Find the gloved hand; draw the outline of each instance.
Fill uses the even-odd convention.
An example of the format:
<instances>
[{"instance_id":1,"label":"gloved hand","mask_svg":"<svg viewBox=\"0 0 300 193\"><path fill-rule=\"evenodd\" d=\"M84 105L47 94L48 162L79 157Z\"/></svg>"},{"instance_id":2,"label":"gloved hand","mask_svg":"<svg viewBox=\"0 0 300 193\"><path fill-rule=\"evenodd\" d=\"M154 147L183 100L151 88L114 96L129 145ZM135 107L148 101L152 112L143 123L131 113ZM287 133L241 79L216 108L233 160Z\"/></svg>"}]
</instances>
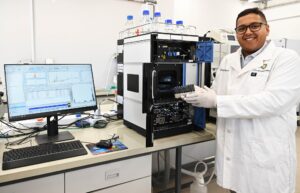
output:
<instances>
[{"instance_id":1,"label":"gloved hand","mask_svg":"<svg viewBox=\"0 0 300 193\"><path fill-rule=\"evenodd\" d=\"M215 108L217 104L217 96L214 90L211 89L205 86L203 87L205 88L201 88L197 86L195 86L195 92L190 94L185 95L187 96L182 97L186 102L191 104L194 106L208 108Z\"/></svg>"}]
</instances>

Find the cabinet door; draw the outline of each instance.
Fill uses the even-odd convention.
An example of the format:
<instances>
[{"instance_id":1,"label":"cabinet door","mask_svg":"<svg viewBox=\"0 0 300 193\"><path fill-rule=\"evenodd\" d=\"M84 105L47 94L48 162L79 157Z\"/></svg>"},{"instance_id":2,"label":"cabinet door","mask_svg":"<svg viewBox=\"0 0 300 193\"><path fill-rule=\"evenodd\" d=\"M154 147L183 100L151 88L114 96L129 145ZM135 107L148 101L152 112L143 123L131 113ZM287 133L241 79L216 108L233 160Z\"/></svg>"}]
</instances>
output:
<instances>
[{"instance_id":1,"label":"cabinet door","mask_svg":"<svg viewBox=\"0 0 300 193\"><path fill-rule=\"evenodd\" d=\"M64 193L64 174L60 174L56 175L45 177L40 178L32 180L25 181L7 185L0 187L0 192L3 193Z\"/></svg>"},{"instance_id":2,"label":"cabinet door","mask_svg":"<svg viewBox=\"0 0 300 193\"><path fill-rule=\"evenodd\" d=\"M94 193L119 193L123 192L132 193L151 193L151 177L148 177L133 181L123 184L111 187L97 191L93 192Z\"/></svg>"},{"instance_id":3,"label":"cabinet door","mask_svg":"<svg viewBox=\"0 0 300 193\"><path fill-rule=\"evenodd\" d=\"M66 173L65 182L66 193L82 193L91 192L107 188L108 187L113 187L117 185L122 184L144 178L151 177L151 155L147 155L145 156L137 157L105 164L77 170ZM125 190L121 192L131 192L124 189ZM147 188L151 189L151 185L150 188L148 186ZM141 193L142 191L138 191Z\"/></svg>"}]
</instances>

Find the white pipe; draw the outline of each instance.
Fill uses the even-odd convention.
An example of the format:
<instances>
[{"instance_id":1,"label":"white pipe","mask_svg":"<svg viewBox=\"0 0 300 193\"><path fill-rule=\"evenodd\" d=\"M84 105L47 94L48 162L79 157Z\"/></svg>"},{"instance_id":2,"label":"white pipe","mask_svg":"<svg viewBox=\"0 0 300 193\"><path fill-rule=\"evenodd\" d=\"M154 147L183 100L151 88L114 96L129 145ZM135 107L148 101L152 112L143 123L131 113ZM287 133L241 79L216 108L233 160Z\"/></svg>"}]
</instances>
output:
<instances>
[{"instance_id":1,"label":"white pipe","mask_svg":"<svg viewBox=\"0 0 300 193\"><path fill-rule=\"evenodd\" d=\"M266 6L262 9L267 9L272 8L279 7L287 5L295 4L296 3L300 3L300 0L294 0L296 1L283 2L285 3L271 4L271 5L267 3L266 2Z\"/></svg>"},{"instance_id":2,"label":"white pipe","mask_svg":"<svg viewBox=\"0 0 300 193\"><path fill-rule=\"evenodd\" d=\"M268 22L271 22L283 20L296 18L300 17L300 15L293 15L295 16L291 16L279 18L271 20L268 20Z\"/></svg>"},{"instance_id":3,"label":"white pipe","mask_svg":"<svg viewBox=\"0 0 300 193\"><path fill-rule=\"evenodd\" d=\"M36 28L35 23L35 0L31 0L31 42L32 40L31 49L32 55L31 62L34 63L35 63L36 59L36 41L35 37L36 39L35 33L36 31L35 26Z\"/></svg>"}]
</instances>

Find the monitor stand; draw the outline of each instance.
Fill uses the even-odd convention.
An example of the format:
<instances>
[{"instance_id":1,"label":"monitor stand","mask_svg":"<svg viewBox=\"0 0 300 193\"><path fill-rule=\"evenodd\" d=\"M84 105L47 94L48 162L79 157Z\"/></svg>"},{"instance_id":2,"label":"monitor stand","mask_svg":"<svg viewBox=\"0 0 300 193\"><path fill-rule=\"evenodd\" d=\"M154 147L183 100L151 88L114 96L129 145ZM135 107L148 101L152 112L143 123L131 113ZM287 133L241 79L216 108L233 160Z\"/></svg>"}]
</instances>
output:
<instances>
[{"instance_id":1,"label":"monitor stand","mask_svg":"<svg viewBox=\"0 0 300 193\"><path fill-rule=\"evenodd\" d=\"M52 116L48 116L47 119L47 134L39 135L38 135L35 137L38 144L41 144L50 143L74 139L74 136L68 131L58 132L58 116L56 115Z\"/></svg>"}]
</instances>

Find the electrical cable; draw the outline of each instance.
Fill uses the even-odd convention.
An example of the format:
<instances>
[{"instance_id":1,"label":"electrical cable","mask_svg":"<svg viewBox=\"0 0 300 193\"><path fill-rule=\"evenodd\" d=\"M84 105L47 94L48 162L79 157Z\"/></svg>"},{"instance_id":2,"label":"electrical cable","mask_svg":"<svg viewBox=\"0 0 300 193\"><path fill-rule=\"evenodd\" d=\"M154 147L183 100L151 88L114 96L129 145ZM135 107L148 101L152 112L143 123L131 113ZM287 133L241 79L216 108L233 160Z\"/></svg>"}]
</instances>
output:
<instances>
[{"instance_id":1,"label":"electrical cable","mask_svg":"<svg viewBox=\"0 0 300 193\"><path fill-rule=\"evenodd\" d=\"M59 122L61 120L68 115L70 114L66 114L64 115L59 118L58 119Z\"/></svg>"},{"instance_id":2,"label":"electrical cable","mask_svg":"<svg viewBox=\"0 0 300 193\"><path fill-rule=\"evenodd\" d=\"M111 101L118 104L122 104L117 101L109 98L108 98L107 100Z\"/></svg>"},{"instance_id":3,"label":"electrical cable","mask_svg":"<svg viewBox=\"0 0 300 193\"><path fill-rule=\"evenodd\" d=\"M32 146L31 140L28 140L31 138L37 136L39 132L33 132L20 139L16 140L12 142L8 142L4 145L6 145L6 149L11 149L9 148L7 147L10 146L11 146L24 144L30 142Z\"/></svg>"},{"instance_id":4,"label":"electrical cable","mask_svg":"<svg viewBox=\"0 0 300 193\"><path fill-rule=\"evenodd\" d=\"M5 132L0 131L0 138L5 138L8 142L4 144L6 149L12 149L8 147L11 146L23 144L30 142L31 144L31 139L29 139L38 135L40 131L46 130L47 126L47 124L40 128L31 128L21 123L17 123L19 124L23 127L25 127L26 128L21 128L16 126L11 123L4 120L0 120L0 124L1 123L12 129ZM68 124L66 124L58 125L60 129L64 129L69 127L74 124L78 121L85 120L93 117L94 116L89 113L82 113L89 116L87 116L79 119ZM11 138L20 137L25 136L21 138L14 141L10 141L7 139ZM66 114L61 117L57 120L60 120L70 114ZM9 131L10 133L12 131L18 134L11 135L8 135ZM110 140L114 140L118 138L118 136L113 135L112 139ZM109 116L106 117L110 118L108 119L115 120Z\"/></svg>"},{"instance_id":5,"label":"electrical cable","mask_svg":"<svg viewBox=\"0 0 300 193\"><path fill-rule=\"evenodd\" d=\"M99 103L99 107L105 102L109 100L106 98L104 99L100 102Z\"/></svg>"},{"instance_id":6,"label":"electrical cable","mask_svg":"<svg viewBox=\"0 0 300 193\"><path fill-rule=\"evenodd\" d=\"M17 127L9 122L7 122L4 120L0 120L1 123L4 124L10 128L11 128L15 129L21 133L23 133L22 130L29 130L27 129Z\"/></svg>"},{"instance_id":7,"label":"electrical cable","mask_svg":"<svg viewBox=\"0 0 300 193\"><path fill-rule=\"evenodd\" d=\"M181 172L185 174L193 177L197 179L200 176L205 176L203 175L207 172L208 168L207 164L205 162L201 161L199 161L196 159L198 162L196 164L194 168L194 172L192 172L188 170L182 168L181 171ZM207 182L202 183L198 181L199 184L205 186L206 186L210 183L212 179L215 174L215 169L214 169L209 178ZM203 164L205 168L204 171L200 172L201 173L197 172L197 168L199 164ZM171 167L174 169L176 169L175 165L172 163L170 163ZM158 155L161 156L161 154ZM162 159L164 159L163 157Z\"/></svg>"},{"instance_id":8,"label":"electrical cable","mask_svg":"<svg viewBox=\"0 0 300 193\"><path fill-rule=\"evenodd\" d=\"M78 119L77 120L67 124L61 124L57 125L59 126L59 129L65 129L71 126L77 122L80 121L85 120L93 117L91 116L93 115L88 115L88 116Z\"/></svg>"},{"instance_id":9,"label":"electrical cable","mask_svg":"<svg viewBox=\"0 0 300 193\"><path fill-rule=\"evenodd\" d=\"M96 121L94 125L92 126L95 128L104 128L106 127L108 123L112 122L117 121L119 120L117 112L115 115L111 115L107 113L101 115L100 113L101 105L103 105L105 102L110 101L117 103L117 101L110 99L106 98L104 99L98 103L98 112L99 111L97 115L95 115L95 113L92 116L93 119L96 119ZM102 120L98 118L102 117L106 119L107 120ZM97 110L95 111L96 112ZM98 119L100 120L97 120Z\"/></svg>"},{"instance_id":10,"label":"electrical cable","mask_svg":"<svg viewBox=\"0 0 300 193\"><path fill-rule=\"evenodd\" d=\"M116 121L120 119L118 118L114 118L112 117L117 117L117 115L110 115L106 113L102 115L103 117L109 119L109 121Z\"/></svg>"},{"instance_id":11,"label":"electrical cable","mask_svg":"<svg viewBox=\"0 0 300 193\"><path fill-rule=\"evenodd\" d=\"M200 161L198 162L197 162L194 169L194 173L197 173L197 168L199 164L203 164L205 168L203 172L200 172L204 174L207 172L208 168L207 164L205 162L201 161ZM215 169L214 169L207 182L203 183L205 184L199 183L202 185L208 185L212 179L215 174Z\"/></svg>"},{"instance_id":12,"label":"electrical cable","mask_svg":"<svg viewBox=\"0 0 300 193\"><path fill-rule=\"evenodd\" d=\"M4 120L0 120L0 122L10 128L12 130L9 130L5 132L0 131L0 138L5 138L7 141L6 145L5 143L6 149L10 149L9 146L18 145L22 144L27 143L30 138L34 137L39 134L40 131L46 130L47 126L47 124L46 124L42 127L38 128L34 127L35 128L31 128L21 123L17 123L19 124L26 128L20 128L16 126L9 122L7 122ZM71 123L64 125L58 125L60 126L59 129L64 129L69 127L73 124L78 121L87 119L91 117L91 116L89 113L87 117L84 117ZM18 139L14 141L10 141L7 139L12 138L21 137L24 136L23 138ZM8 135L9 131L10 133L12 131L18 134L11 135ZM66 115L62 116L59 120L63 119L64 117L68 115L67 113Z\"/></svg>"},{"instance_id":13,"label":"electrical cable","mask_svg":"<svg viewBox=\"0 0 300 193\"><path fill-rule=\"evenodd\" d=\"M209 31L207 31L203 36L205 39L207 35L207 34L211 32Z\"/></svg>"},{"instance_id":14,"label":"electrical cable","mask_svg":"<svg viewBox=\"0 0 300 193\"><path fill-rule=\"evenodd\" d=\"M26 135L29 135L40 131L41 130L37 130L33 128L24 128L26 129L17 127L16 126L10 123L3 120L0 120L1 123L7 126L13 131L19 134L9 135L5 135L11 131L8 131L4 133L1 132L0 138L11 138L18 137ZM26 131L32 131L30 132L24 132Z\"/></svg>"},{"instance_id":15,"label":"electrical cable","mask_svg":"<svg viewBox=\"0 0 300 193\"><path fill-rule=\"evenodd\" d=\"M120 138L119 137L119 136L114 133L113 136L108 140L115 141Z\"/></svg>"},{"instance_id":16,"label":"electrical cable","mask_svg":"<svg viewBox=\"0 0 300 193\"><path fill-rule=\"evenodd\" d=\"M10 142L7 137L6 140L7 138L7 143L5 143L5 148L8 149L12 149L8 147L11 146L23 144L30 142L32 146L31 140L27 140L29 139L33 137L34 137L39 134L39 131L33 131L33 132L21 135L24 136L24 135L26 136L22 138L11 142Z\"/></svg>"},{"instance_id":17,"label":"electrical cable","mask_svg":"<svg viewBox=\"0 0 300 193\"><path fill-rule=\"evenodd\" d=\"M4 136L7 136L7 132L8 133L11 131L9 130L5 132L2 132L0 129L0 138L8 138ZM4 137L1 137L2 136Z\"/></svg>"}]
</instances>

